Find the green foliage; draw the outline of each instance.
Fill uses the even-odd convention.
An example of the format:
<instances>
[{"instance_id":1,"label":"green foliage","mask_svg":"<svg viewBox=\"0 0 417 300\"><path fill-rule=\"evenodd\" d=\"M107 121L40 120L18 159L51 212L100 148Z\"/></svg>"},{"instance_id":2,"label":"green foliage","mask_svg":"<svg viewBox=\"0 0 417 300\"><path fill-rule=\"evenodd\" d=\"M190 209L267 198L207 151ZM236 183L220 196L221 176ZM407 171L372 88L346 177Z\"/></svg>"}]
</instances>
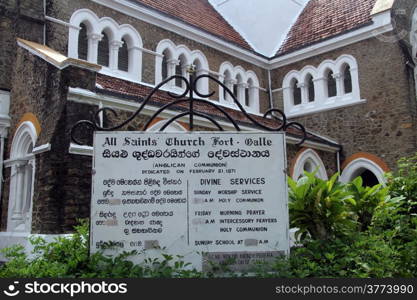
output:
<instances>
[{"instance_id":1,"label":"green foliage","mask_svg":"<svg viewBox=\"0 0 417 300\"><path fill-rule=\"evenodd\" d=\"M47 243L44 239L40 238L31 239L30 241L34 248L29 258L22 246L15 246L1 250L1 251L9 261L0 269L0 278L118 278L193 278L203 277L202 273L196 271L190 268L190 264L185 262L181 256L174 257L169 255L163 255L161 259L145 259L144 264L136 265L129 260L130 257L137 254L136 252L126 252L114 257L107 256L100 252L94 254L89 256L88 250L89 238L87 221L82 221L81 225L75 227L76 232L68 237L62 237L56 238L53 242Z\"/></svg>"},{"instance_id":2,"label":"green foliage","mask_svg":"<svg viewBox=\"0 0 417 300\"><path fill-rule=\"evenodd\" d=\"M352 201L352 195L350 195L344 185L337 181L338 175L337 173L328 181L320 179L315 177L315 173L307 173L306 171L305 176L297 181L288 178L290 190L289 191L289 202L290 224L292 227L299 228L298 234L303 241L308 235L315 240L326 240L349 234L355 228L356 224L352 214L348 206Z\"/></svg>"},{"instance_id":3,"label":"green foliage","mask_svg":"<svg viewBox=\"0 0 417 300\"><path fill-rule=\"evenodd\" d=\"M211 263L211 271L204 273L193 270L183 257L163 254L161 258L146 259L140 264L133 264L130 258L134 255L146 255L146 253L124 252L115 257L106 256L104 251L88 256L89 231L86 221L75 228L77 232L65 238L57 238L51 244L40 238L30 240L35 249L30 257L25 254L22 246L15 246L1 251L10 260L0 268L0 277L31 278L49 277L72 278L170 278L243 277L247 276L296 278L313 277L357 277L362 278L417 277L417 155L410 158L400 160L397 172L389 175L387 188L380 185L364 188L362 179L358 178L348 184L342 184L337 181L337 174L327 181L316 178L313 174L305 173L304 177L297 181L289 180L289 205L291 226L299 228L302 244L292 249L289 257L278 258L272 263L254 264L252 272L238 274L231 272L227 263L218 265Z\"/></svg>"}]
</instances>

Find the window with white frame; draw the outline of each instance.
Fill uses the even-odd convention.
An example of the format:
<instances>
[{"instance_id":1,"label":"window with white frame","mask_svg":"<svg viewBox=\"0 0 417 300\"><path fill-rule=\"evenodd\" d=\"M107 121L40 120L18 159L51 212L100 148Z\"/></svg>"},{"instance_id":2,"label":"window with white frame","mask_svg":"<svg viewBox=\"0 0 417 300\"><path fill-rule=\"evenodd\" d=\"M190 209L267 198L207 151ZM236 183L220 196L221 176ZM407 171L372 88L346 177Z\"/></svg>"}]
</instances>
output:
<instances>
[{"instance_id":1,"label":"window with white frame","mask_svg":"<svg viewBox=\"0 0 417 300\"><path fill-rule=\"evenodd\" d=\"M208 60L202 52L198 50L191 51L189 48L183 45L177 45L170 40L167 39L160 41L156 49L155 64L155 84L159 84L164 80L171 76L176 75L182 76L189 80L191 75L189 72L190 68L194 70L193 74L194 78L201 75L208 74L209 70ZM185 82L180 79L169 81L165 88L178 92L185 88ZM208 78L202 78L197 81L197 88L200 93L204 94L208 94Z\"/></svg>"},{"instance_id":2,"label":"window with white frame","mask_svg":"<svg viewBox=\"0 0 417 300\"><path fill-rule=\"evenodd\" d=\"M293 70L286 75L283 81L284 106L286 114L290 117L312 113L364 102L360 96L360 91L358 69L356 59L350 55L343 55L335 60L327 60L320 64L319 67L307 66L299 71Z\"/></svg>"},{"instance_id":3,"label":"window with white frame","mask_svg":"<svg viewBox=\"0 0 417 300\"><path fill-rule=\"evenodd\" d=\"M86 9L80 9L73 14L70 20L68 50L68 57L75 58L84 60L104 66L101 72L109 75L123 78L134 81L140 82L142 70L142 48L143 44L140 34L129 24L120 25L112 19L107 17L102 18L98 18L96 14L90 10Z\"/></svg>"},{"instance_id":4,"label":"window with white frame","mask_svg":"<svg viewBox=\"0 0 417 300\"><path fill-rule=\"evenodd\" d=\"M33 187L34 181L35 159L32 152L37 139L37 135L35 127L31 122L25 121L18 128L13 139L12 143L10 159L6 165L11 168L10 190L9 195L8 216L7 231L12 232L24 232L26 233L31 231L32 207Z\"/></svg>"},{"instance_id":5,"label":"window with white frame","mask_svg":"<svg viewBox=\"0 0 417 300\"><path fill-rule=\"evenodd\" d=\"M241 66L234 67L230 62L225 62L220 66L219 75L219 80L228 88L219 87L219 103L235 108L238 106L234 102L233 96L247 111L254 113L259 113L259 81L256 74L252 71L245 71Z\"/></svg>"},{"instance_id":6,"label":"window with white frame","mask_svg":"<svg viewBox=\"0 0 417 300\"><path fill-rule=\"evenodd\" d=\"M317 152L312 149L305 149L298 155L295 162L293 166L293 171L292 178L297 181L300 177L304 176L304 172L308 172L311 173L315 172L316 177L321 178L319 179L327 180L328 178L325 166L323 162Z\"/></svg>"}]
</instances>

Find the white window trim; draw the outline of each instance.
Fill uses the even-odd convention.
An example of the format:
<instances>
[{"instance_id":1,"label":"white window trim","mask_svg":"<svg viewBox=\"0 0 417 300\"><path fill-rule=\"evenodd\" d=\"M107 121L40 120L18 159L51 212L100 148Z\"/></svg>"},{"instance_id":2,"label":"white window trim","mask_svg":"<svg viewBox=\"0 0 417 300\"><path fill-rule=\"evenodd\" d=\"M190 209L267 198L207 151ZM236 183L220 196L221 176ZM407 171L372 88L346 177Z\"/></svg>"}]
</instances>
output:
<instances>
[{"instance_id":1,"label":"white window trim","mask_svg":"<svg viewBox=\"0 0 417 300\"><path fill-rule=\"evenodd\" d=\"M323 162L317 152L312 149L307 149L300 154L295 163L292 176L293 179L296 180L302 175L304 174L304 167L305 163L309 161L313 164L314 168L318 167L317 171L316 176L321 179L326 180L328 179L328 174L327 176L326 168Z\"/></svg>"},{"instance_id":2,"label":"white window trim","mask_svg":"<svg viewBox=\"0 0 417 300\"><path fill-rule=\"evenodd\" d=\"M229 62L227 61L222 63L219 69L219 81L224 82L226 71L230 74L229 82L226 83L226 85L233 93L233 85L238 83L238 94L236 98L246 111L251 113L258 114L260 113L260 109L259 90L261 89L259 86L259 80L257 76L254 72L250 70L246 70L240 66L234 66ZM223 88L219 85L219 103L231 108L237 109L237 107L233 100L227 92L227 99L224 98L224 93ZM245 89L248 85L249 80L252 80L253 85L251 87L249 93L251 100L248 107L246 104L245 93ZM238 75L241 79L241 83L238 82Z\"/></svg>"},{"instance_id":3,"label":"white window trim","mask_svg":"<svg viewBox=\"0 0 417 300\"><path fill-rule=\"evenodd\" d=\"M343 170L339 180L344 183L347 183L353 180L360 175L357 174L361 170L365 169L371 171L376 177L381 185L386 183L385 173L383 169L378 165L372 161L368 159L364 158L358 158L349 163Z\"/></svg>"},{"instance_id":4,"label":"white window trim","mask_svg":"<svg viewBox=\"0 0 417 300\"><path fill-rule=\"evenodd\" d=\"M169 51L172 57L169 58L168 77L175 75L175 68L179 63L180 56L184 57L186 67L191 66L197 59L201 65L198 75L209 74L209 64L207 59L203 52L199 50L195 50L191 51L187 46L183 45L177 45L169 39L164 39L159 42L156 48L156 53L159 53L155 57L155 86L159 84L163 81L162 74L163 52L167 50ZM207 94L209 90L209 85L208 78L204 78L198 82L199 86L199 93ZM185 89L175 86L175 82L172 80L167 85L172 91L178 93L182 93ZM187 78L189 78L189 73L182 75Z\"/></svg>"},{"instance_id":5,"label":"white window trim","mask_svg":"<svg viewBox=\"0 0 417 300\"><path fill-rule=\"evenodd\" d=\"M78 39L81 23L85 23L88 28L88 55L87 60L93 63L97 63L98 51L98 44L102 37L103 29L108 34L109 42L109 67L104 67L100 73L123 78L125 77L136 82L140 82L142 78L142 58L143 42L141 36L134 27L128 24L119 25L116 21L108 17L99 18L94 12L88 9L79 9L73 13L70 20L68 48L68 57L78 59ZM128 39L129 43L129 60L128 73L118 69L118 62L119 48L123 45L122 38Z\"/></svg>"},{"instance_id":6,"label":"white window trim","mask_svg":"<svg viewBox=\"0 0 417 300\"><path fill-rule=\"evenodd\" d=\"M288 117L296 117L309 114L365 103L367 101L360 98L360 90L358 68L357 60L351 55L344 54L334 61L332 60L325 60L317 68L313 66L305 66L301 71L293 70L286 75L283 81L284 107L285 112ZM326 71L331 70L336 81L337 95L333 97L327 97ZM344 89L343 76L342 74L344 65L349 65L352 79L352 92L345 94ZM302 103L298 105L294 105L291 83L294 78L298 81L302 90ZM305 82L308 74L313 76L315 91L315 99L312 103L308 101L308 88Z\"/></svg>"},{"instance_id":7,"label":"white window trim","mask_svg":"<svg viewBox=\"0 0 417 300\"><path fill-rule=\"evenodd\" d=\"M11 167L11 173L8 212L7 231L12 232L30 232L32 220L33 198L35 174L35 161L33 153L27 153L28 143L31 143L34 149L37 138L37 133L35 127L32 122L25 121L17 129L12 142L10 159L5 164L6 167ZM21 202L24 196L19 194L29 190L28 184L31 185L30 190L28 211L26 213L23 206L25 203ZM30 163L32 173L30 177L31 181L30 183L26 182L28 178L26 173L21 174L19 169L28 165ZM19 186L24 186L20 189L20 193L18 190Z\"/></svg>"}]
</instances>

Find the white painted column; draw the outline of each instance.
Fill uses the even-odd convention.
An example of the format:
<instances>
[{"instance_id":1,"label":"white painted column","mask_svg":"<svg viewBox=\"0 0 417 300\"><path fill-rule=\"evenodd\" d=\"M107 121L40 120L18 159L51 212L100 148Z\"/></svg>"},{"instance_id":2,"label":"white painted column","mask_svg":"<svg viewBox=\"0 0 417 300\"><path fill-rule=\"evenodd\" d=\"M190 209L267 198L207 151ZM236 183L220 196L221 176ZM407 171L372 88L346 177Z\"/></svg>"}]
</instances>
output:
<instances>
[{"instance_id":1,"label":"white painted column","mask_svg":"<svg viewBox=\"0 0 417 300\"><path fill-rule=\"evenodd\" d=\"M327 90L326 92L327 86L327 82L326 78L322 77L315 79L313 79L315 92L315 101L318 104L325 102L327 98Z\"/></svg>"},{"instance_id":2,"label":"white painted column","mask_svg":"<svg viewBox=\"0 0 417 300\"><path fill-rule=\"evenodd\" d=\"M128 69L129 75L133 80L141 82L140 81L142 80L141 76L142 72L142 53L141 48L137 47L133 46L135 47L131 47L128 49L129 53L129 60ZM162 59L161 62L162 64Z\"/></svg>"},{"instance_id":3,"label":"white painted column","mask_svg":"<svg viewBox=\"0 0 417 300\"><path fill-rule=\"evenodd\" d=\"M23 219L22 211L23 211L23 200L25 173L25 162L18 162L12 168L12 172L11 176L15 176L16 177L14 189L14 204L12 212L12 216L13 226L15 228L21 224Z\"/></svg>"},{"instance_id":4,"label":"white painted column","mask_svg":"<svg viewBox=\"0 0 417 300\"><path fill-rule=\"evenodd\" d=\"M173 76L176 74L176 65L177 67L180 63L180 61L176 59L171 59L167 61L168 67L167 74L168 72L168 77ZM174 87L176 82L174 81L176 80L171 80L168 84L169 87Z\"/></svg>"},{"instance_id":5,"label":"white painted column","mask_svg":"<svg viewBox=\"0 0 417 300\"><path fill-rule=\"evenodd\" d=\"M358 100L360 100L361 96L360 95L360 86L359 79L358 68L356 67L352 68L352 67L350 68L352 83L352 93L353 99Z\"/></svg>"},{"instance_id":6,"label":"white painted column","mask_svg":"<svg viewBox=\"0 0 417 300\"><path fill-rule=\"evenodd\" d=\"M344 87L343 80L343 76L339 73L335 73L332 75L336 82L336 88L337 94L335 95L339 98L341 98L343 95L343 85Z\"/></svg>"},{"instance_id":7,"label":"white painted column","mask_svg":"<svg viewBox=\"0 0 417 300\"><path fill-rule=\"evenodd\" d=\"M306 105L308 102L308 93L306 84L303 82L299 82L297 85L297 86L301 91L301 105Z\"/></svg>"},{"instance_id":8,"label":"white painted column","mask_svg":"<svg viewBox=\"0 0 417 300\"><path fill-rule=\"evenodd\" d=\"M110 47L109 60L109 68L113 71L117 71L118 69L118 64L119 50L123 45L123 41L113 40L110 42L109 49Z\"/></svg>"},{"instance_id":9,"label":"white painted column","mask_svg":"<svg viewBox=\"0 0 417 300\"><path fill-rule=\"evenodd\" d=\"M232 79L228 79L230 80L226 80L225 84L228 89L233 93L233 87L236 83L236 81ZM230 104L232 103L234 104L233 98L231 96L227 91L226 93L226 100L225 98L226 103Z\"/></svg>"},{"instance_id":10,"label":"white painted column","mask_svg":"<svg viewBox=\"0 0 417 300\"><path fill-rule=\"evenodd\" d=\"M249 88L249 92L250 100L249 104L251 108L251 110L255 112L255 113L259 113L260 109L259 92L259 87L254 86L250 86Z\"/></svg>"},{"instance_id":11,"label":"white painted column","mask_svg":"<svg viewBox=\"0 0 417 300\"><path fill-rule=\"evenodd\" d=\"M97 63L98 51L98 45L103 36L102 34L101 34L92 33L87 35L88 39L88 52L87 59L88 61L96 64Z\"/></svg>"},{"instance_id":12,"label":"white painted column","mask_svg":"<svg viewBox=\"0 0 417 300\"><path fill-rule=\"evenodd\" d=\"M243 83L238 83L238 99L242 106L246 107L246 95L245 91L246 87L248 87L247 83L241 82Z\"/></svg>"}]
</instances>

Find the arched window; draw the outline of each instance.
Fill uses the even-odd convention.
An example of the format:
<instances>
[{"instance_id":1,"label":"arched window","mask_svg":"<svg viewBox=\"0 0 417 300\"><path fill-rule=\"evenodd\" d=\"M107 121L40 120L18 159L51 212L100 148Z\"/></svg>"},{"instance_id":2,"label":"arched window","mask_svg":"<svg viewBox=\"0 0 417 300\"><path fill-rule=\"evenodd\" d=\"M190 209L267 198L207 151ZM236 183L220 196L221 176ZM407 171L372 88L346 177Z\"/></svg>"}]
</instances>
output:
<instances>
[{"instance_id":1,"label":"arched window","mask_svg":"<svg viewBox=\"0 0 417 300\"><path fill-rule=\"evenodd\" d=\"M344 94L348 94L352 92L352 82L351 69L349 65L345 65L343 69L343 78Z\"/></svg>"},{"instance_id":2,"label":"arched window","mask_svg":"<svg viewBox=\"0 0 417 300\"><path fill-rule=\"evenodd\" d=\"M88 33L87 26L83 23L81 23L80 26L81 30L80 28L78 39L78 58L82 60L87 60L88 56Z\"/></svg>"},{"instance_id":3,"label":"arched window","mask_svg":"<svg viewBox=\"0 0 417 300\"><path fill-rule=\"evenodd\" d=\"M118 69L122 71L128 72L129 70L129 54L128 45L125 39L122 39L122 43L123 43L122 47L119 48L118 63Z\"/></svg>"},{"instance_id":4,"label":"arched window","mask_svg":"<svg viewBox=\"0 0 417 300\"><path fill-rule=\"evenodd\" d=\"M109 40L108 36L104 31L102 34L102 38L99 43L98 46L98 58L97 62L99 65L108 67L109 65Z\"/></svg>"},{"instance_id":5,"label":"arched window","mask_svg":"<svg viewBox=\"0 0 417 300\"><path fill-rule=\"evenodd\" d=\"M245 102L246 106L250 107L254 105L255 100L254 89L255 88L254 81L251 79L253 78L249 78L247 85L245 89Z\"/></svg>"},{"instance_id":6,"label":"arched window","mask_svg":"<svg viewBox=\"0 0 417 300\"><path fill-rule=\"evenodd\" d=\"M316 171L316 177L321 178L319 179L327 180L328 178L325 166L323 162L317 152L312 149L302 149L297 155L293 162L292 171L292 179L297 180L304 175L304 171L311 173Z\"/></svg>"},{"instance_id":7,"label":"arched window","mask_svg":"<svg viewBox=\"0 0 417 300\"><path fill-rule=\"evenodd\" d=\"M373 155L366 153L359 153L352 156L346 160L348 163L343 166L343 171L340 177L340 181L346 183L351 181L360 176L363 180L363 184L366 186L371 186L375 185L379 183L383 185L386 181L384 174L389 171L388 166L380 159Z\"/></svg>"},{"instance_id":8,"label":"arched window","mask_svg":"<svg viewBox=\"0 0 417 300\"><path fill-rule=\"evenodd\" d=\"M315 100L315 89L314 85L313 76L312 75L308 75L306 79L306 84L308 96L308 102L314 102Z\"/></svg>"},{"instance_id":9,"label":"arched window","mask_svg":"<svg viewBox=\"0 0 417 300\"><path fill-rule=\"evenodd\" d=\"M300 105L302 102L302 97L301 88L300 88L297 80L295 79L293 79L291 85L292 94L293 98L293 105Z\"/></svg>"},{"instance_id":10,"label":"arched window","mask_svg":"<svg viewBox=\"0 0 417 300\"><path fill-rule=\"evenodd\" d=\"M336 80L334 77L334 75L333 71L329 70L328 69L326 79L327 77L327 95L330 99L330 97L334 97L337 95L337 91Z\"/></svg>"},{"instance_id":11,"label":"arched window","mask_svg":"<svg viewBox=\"0 0 417 300\"><path fill-rule=\"evenodd\" d=\"M11 162L11 174L9 198L8 217L8 221L7 230L17 232L31 232L31 226L32 202L35 159L32 153L37 137L35 126L31 122L25 121L18 128L13 139L10 158Z\"/></svg>"}]
</instances>

